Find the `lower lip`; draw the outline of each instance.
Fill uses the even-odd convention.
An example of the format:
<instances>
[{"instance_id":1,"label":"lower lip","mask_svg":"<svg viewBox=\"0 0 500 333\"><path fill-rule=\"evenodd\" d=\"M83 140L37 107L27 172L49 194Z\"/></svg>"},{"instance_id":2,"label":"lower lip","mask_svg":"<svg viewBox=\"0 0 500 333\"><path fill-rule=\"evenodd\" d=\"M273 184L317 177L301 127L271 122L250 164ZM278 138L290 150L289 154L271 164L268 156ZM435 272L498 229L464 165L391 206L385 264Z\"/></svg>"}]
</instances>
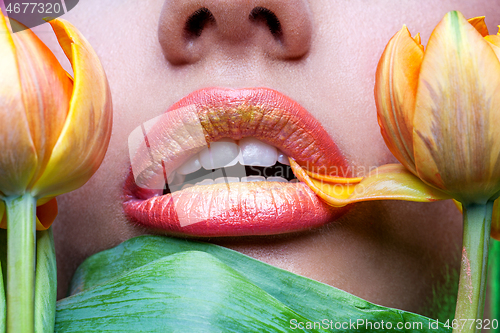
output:
<instances>
[{"instance_id":1,"label":"lower lip","mask_svg":"<svg viewBox=\"0 0 500 333\"><path fill-rule=\"evenodd\" d=\"M304 183L256 182L249 183L234 183L196 186L172 193L147 199L129 198L124 204L124 209L129 218L142 226L174 235L178 234L205 237L264 235L287 233L318 227L338 218L346 212L349 207L335 208L323 203ZM129 187L134 187L134 179L129 177L127 181Z\"/></svg>"},{"instance_id":2,"label":"lower lip","mask_svg":"<svg viewBox=\"0 0 500 333\"><path fill-rule=\"evenodd\" d=\"M123 203L124 212L131 221L139 225L171 235L187 235L199 237L246 236L257 235L269 235L295 232L321 226L334 220L346 213L349 207L334 208L321 201L309 187L302 183L261 182L202 185L190 187L183 190L160 196L156 192L138 187L131 172L125 183L125 199ZM293 121L302 121L304 128L310 133L309 141L302 142L306 148L315 141L320 148L309 155L303 153L309 150L303 148L287 149L296 143L292 142L277 143L277 147L289 155L304 162L311 158L320 165L335 165L344 166L346 162L334 144L318 122L296 103L284 96L263 88L239 90L211 89L195 92L172 107L177 107L183 103L195 103L199 100L202 106L208 100L215 100L222 105L227 104L238 96L272 96L270 102L264 98L264 102L274 107L278 105L293 105L288 112L298 118ZM280 133L269 134L267 143L272 144L272 139ZM208 138L207 142L217 140L217 137ZM256 134L248 133L251 137Z\"/></svg>"}]
</instances>

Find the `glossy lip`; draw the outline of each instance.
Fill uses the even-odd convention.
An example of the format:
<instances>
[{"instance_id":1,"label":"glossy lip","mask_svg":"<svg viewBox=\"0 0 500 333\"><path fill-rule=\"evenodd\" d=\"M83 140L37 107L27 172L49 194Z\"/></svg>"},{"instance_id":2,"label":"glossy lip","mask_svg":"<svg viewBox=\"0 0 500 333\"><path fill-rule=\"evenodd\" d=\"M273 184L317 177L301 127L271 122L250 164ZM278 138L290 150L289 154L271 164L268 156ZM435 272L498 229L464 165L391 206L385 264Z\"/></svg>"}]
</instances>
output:
<instances>
[{"instance_id":1,"label":"glossy lip","mask_svg":"<svg viewBox=\"0 0 500 333\"><path fill-rule=\"evenodd\" d=\"M319 226L336 219L347 211L348 207L334 208L324 203L303 183L260 182L219 184L192 187L166 195L160 195L157 191L137 187L132 170L125 181L123 206L125 213L131 221L145 227L176 235L188 235L202 237L265 235L293 232ZM311 171L337 176L350 177L351 173L346 160L336 145L318 121L296 102L275 90L264 88L230 89L226 88L209 88L195 91L170 107L167 112L189 107L197 117L203 129L204 139L209 144L222 138L240 139L251 136L276 147ZM162 138L166 145L156 154L161 154L162 165L152 165L156 169L148 177L153 178L163 173L167 175L198 151L192 149L189 142L174 146L170 144L176 126L161 120L156 129L156 135ZM140 162L147 159L142 155Z\"/></svg>"}]
</instances>

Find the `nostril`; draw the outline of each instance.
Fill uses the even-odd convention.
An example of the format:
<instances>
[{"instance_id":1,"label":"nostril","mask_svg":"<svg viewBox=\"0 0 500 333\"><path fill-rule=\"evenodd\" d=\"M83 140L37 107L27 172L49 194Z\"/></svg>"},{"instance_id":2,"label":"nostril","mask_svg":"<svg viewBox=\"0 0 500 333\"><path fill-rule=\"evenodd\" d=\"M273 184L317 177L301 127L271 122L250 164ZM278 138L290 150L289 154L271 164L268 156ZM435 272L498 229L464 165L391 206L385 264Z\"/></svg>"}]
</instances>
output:
<instances>
[{"instance_id":1,"label":"nostril","mask_svg":"<svg viewBox=\"0 0 500 333\"><path fill-rule=\"evenodd\" d=\"M190 39L200 37L204 28L209 25L215 23L215 18L208 8L202 7L195 11L187 20L185 25L184 30L186 37Z\"/></svg>"},{"instance_id":2,"label":"nostril","mask_svg":"<svg viewBox=\"0 0 500 333\"><path fill-rule=\"evenodd\" d=\"M270 10L266 8L258 6L253 9L250 14L249 17L251 21L264 23L268 28L274 38L281 41L282 39L283 33L282 29L281 24L277 16Z\"/></svg>"},{"instance_id":3,"label":"nostril","mask_svg":"<svg viewBox=\"0 0 500 333\"><path fill-rule=\"evenodd\" d=\"M192 64L211 56L218 57L235 56L234 60L243 57L263 56L267 59L288 60L298 60L304 57L310 49L313 28L311 16L307 0L172 0L164 1L158 24L158 40L166 60L174 66Z\"/></svg>"}]
</instances>

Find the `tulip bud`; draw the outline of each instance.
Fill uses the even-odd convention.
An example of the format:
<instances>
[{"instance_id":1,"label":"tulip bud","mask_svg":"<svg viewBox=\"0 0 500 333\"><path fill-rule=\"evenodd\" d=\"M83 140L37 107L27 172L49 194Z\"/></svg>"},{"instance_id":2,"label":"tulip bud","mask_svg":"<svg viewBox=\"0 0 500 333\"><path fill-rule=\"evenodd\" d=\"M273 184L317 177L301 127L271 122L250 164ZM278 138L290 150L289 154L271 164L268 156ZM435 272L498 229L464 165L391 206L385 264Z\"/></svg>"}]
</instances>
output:
<instances>
[{"instance_id":1,"label":"tulip bud","mask_svg":"<svg viewBox=\"0 0 500 333\"><path fill-rule=\"evenodd\" d=\"M500 193L500 101L500 36L489 36L483 16L468 21L458 12L449 12L434 30L424 51L419 41L412 38L405 26L391 39L384 52L377 68L375 94L379 122L382 134L389 148L399 161L424 182L462 203L464 223L461 267L455 320L482 319L486 287L486 274L489 240L489 236L498 237L498 204L494 204ZM471 332L476 331L471 327L460 331Z\"/></svg>"},{"instance_id":2,"label":"tulip bud","mask_svg":"<svg viewBox=\"0 0 500 333\"><path fill-rule=\"evenodd\" d=\"M375 92L379 122L382 134L389 148L402 164L425 182L464 203L484 203L497 197L500 190L500 134L497 129L500 124L500 69L498 36L487 36L487 31L483 18L471 19L469 23L459 12L449 12L437 26L431 36L425 52L419 43L412 38L405 26L389 42L378 65Z\"/></svg>"},{"instance_id":3,"label":"tulip bud","mask_svg":"<svg viewBox=\"0 0 500 333\"><path fill-rule=\"evenodd\" d=\"M0 124L0 197L13 197L28 192L42 203L60 194L74 190L83 185L95 172L103 160L111 136L112 114L111 96L105 73L96 55L85 38L67 21L60 19L50 21L60 44L71 63L74 73L74 80L66 73L50 50L28 29L14 34L10 33L5 18L0 14L0 92L0 112L2 120ZM46 221L37 225L37 229L46 229L51 224Z\"/></svg>"},{"instance_id":4,"label":"tulip bud","mask_svg":"<svg viewBox=\"0 0 500 333\"><path fill-rule=\"evenodd\" d=\"M50 229L39 234L44 250L37 255L35 229L42 230L49 228L57 213L57 206L54 197L82 186L93 174L102 162L110 139L112 120L111 96L106 76L97 56L83 36L70 23L56 18L50 22L61 47L73 66L74 79L66 73L50 50L28 29L15 29L16 34L10 33L4 15L0 16L0 149L0 227L7 227L7 280L6 297L0 293L0 302L6 303L6 328L8 332L30 332L39 331L54 332L56 288L55 253ZM13 26L19 24L11 20Z\"/></svg>"}]
</instances>

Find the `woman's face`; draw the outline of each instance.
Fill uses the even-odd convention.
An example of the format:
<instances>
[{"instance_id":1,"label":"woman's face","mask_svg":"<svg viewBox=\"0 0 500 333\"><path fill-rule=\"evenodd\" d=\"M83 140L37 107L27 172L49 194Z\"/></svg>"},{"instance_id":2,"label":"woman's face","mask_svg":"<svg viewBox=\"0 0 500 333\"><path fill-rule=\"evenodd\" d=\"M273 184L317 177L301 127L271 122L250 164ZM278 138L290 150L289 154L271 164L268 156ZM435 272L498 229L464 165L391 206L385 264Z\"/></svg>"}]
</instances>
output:
<instances>
[{"instance_id":1,"label":"woman's face","mask_svg":"<svg viewBox=\"0 0 500 333\"><path fill-rule=\"evenodd\" d=\"M113 133L105 160L96 174L85 186L58 199L60 212L54 227L58 259L60 296L64 296L69 280L77 267L86 257L140 234L157 232L133 222L124 212L124 184L130 170L128 138L132 131L143 123L162 114L172 105L194 91L209 87L232 88L270 87L298 103L321 124L330 138L322 140L320 135L312 137L310 145L321 147L332 140L343 156L343 162L355 174L383 164L397 162L384 144L377 121L373 93L376 65L388 40L406 23L413 35L420 31L425 44L433 28L449 10L460 10L467 18L486 14L490 33L496 32L494 18L500 17L500 6L493 0L404 1L384 0L369 1L363 0L188 0L110 1L89 0L81 2L64 17L74 24L87 38L98 54L106 71L112 92L114 111ZM280 206L286 219L272 213L259 218L265 230L279 235L255 235L251 225L246 225L237 233L239 214L224 234L218 234L216 225L204 233L195 231L191 236L211 235L208 241L227 246L274 265L337 287L376 303L430 315L438 299L432 299L435 290L441 299L453 287L445 282L458 269L461 237L460 215L450 202L426 204L387 201L356 204L349 210L332 213L315 200L310 206L325 213L315 219L322 225L313 229L301 228L290 230L289 224L301 225L308 212L289 214L288 208L300 206L300 202ZM223 95L216 103L235 95L239 98L249 90L228 93L221 89ZM40 36L53 46L56 41L39 28ZM296 130L312 130L300 121L310 121L299 117ZM278 112L276 118L289 116L297 107L293 106L283 114ZM276 229L269 227L278 219L285 227ZM257 206L263 192L252 192ZM213 91L206 90L196 96L209 95L213 99ZM270 142L265 130L261 130L259 136ZM294 146L284 140L279 148ZM198 198L193 210L206 198ZM241 187L242 196L251 188ZM265 94L266 90L258 90L254 95Z\"/></svg>"}]
</instances>

